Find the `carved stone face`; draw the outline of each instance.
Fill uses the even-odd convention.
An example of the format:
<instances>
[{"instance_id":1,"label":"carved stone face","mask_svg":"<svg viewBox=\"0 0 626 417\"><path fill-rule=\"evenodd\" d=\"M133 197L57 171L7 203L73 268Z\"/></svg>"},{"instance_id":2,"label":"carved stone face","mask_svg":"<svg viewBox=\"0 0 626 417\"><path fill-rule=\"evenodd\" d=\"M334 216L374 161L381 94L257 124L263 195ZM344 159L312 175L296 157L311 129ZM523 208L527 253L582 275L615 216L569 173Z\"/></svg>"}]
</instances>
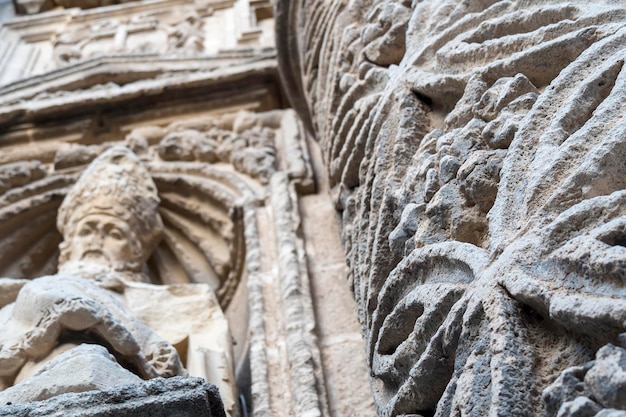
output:
<instances>
[{"instance_id":1,"label":"carved stone face","mask_svg":"<svg viewBox=\"0 0 626 417\"><path fill-rule=\"evenodd\" d=\"M103 272L107 270L141 273L144 263L155 248L162 236L163 226L158 211L159 200L156 187L150 175L138 158L129 148L114 145L95 159L85 170L76 183L68 193L60 207L57 218L57 226L64 239L59 246L59 269L83 276L97 270Z\"/></svg>"},{"instance_id":2,"label":"carved stone face","mask_svg":"<svg viewBox=\"0 0 626 417\"><path fill-rule=\"evenodd\" d=\"M116 217L104 214L90 214L79 221L76 232L71 241L70 261L78 261L103 264L117 269L121 266L140 261L134 248L139 242L134 242L135 237L127 223Z\"/></svg>"}]
</instances>

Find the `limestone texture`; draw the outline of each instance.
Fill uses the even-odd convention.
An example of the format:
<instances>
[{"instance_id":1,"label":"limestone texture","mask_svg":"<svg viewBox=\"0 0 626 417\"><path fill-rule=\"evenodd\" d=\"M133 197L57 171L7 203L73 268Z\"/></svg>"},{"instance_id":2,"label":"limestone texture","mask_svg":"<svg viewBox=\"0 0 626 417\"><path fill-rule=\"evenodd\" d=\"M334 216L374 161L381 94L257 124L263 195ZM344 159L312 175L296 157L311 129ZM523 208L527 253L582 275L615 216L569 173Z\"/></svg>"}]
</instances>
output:
<instances>
[{"instance_id":1,"label":"limestone texture","mask_svg":"<svg viewBox=\"0 0 626 417\"><path fill-rule=\"evenodd\" d=\"M293 104L319 143L329 178L330 191L339 217L351 285L363 331L375 401L380 416L513 416L618 415L625 409L620 399L625 386L620 365L626 310L624 223L626 219L624 200L626 144L624 132L626 9L622 2L542 1L440 1L372 0L286 1L277 1L277 36L280 71Z\"/></svg>"},{"instance_id":2,"label":"limestone texture","mask_svg":"<svg viewBox=\"0 0 626 417\"><path fill-rule=\"evenodd\" d=\"M51 410L59 397L67 398L68 408L84 397L63 397L65 393L99 390L109 396L121 383L187 374L203 378L218 387L226 416L330 416L375 415L365 364L365 354L354 311L354 302L345 283L346 269L325 178L314 143L294 111L288 108L277 70L273 3L268 0L143 0L131 1L17 0L12 14L0 5L0 324L0 398L29 410ZM407 9L387 10L400 16L389 42L400 42ZM154 403L138 394L132 414L152 409ZM107 402L100 409L103 413L117 409ZM164 407L159 412L176 414L176 407ZM329 320L328 312L334 312L341 320ZM154 401L170 404L160 394ZM40 400L35 407L25 403ZM372 57L379 53L372 45Z\"/></svg>"},{"instance_id":3,"label":"limestone texture","mask_svg":"<svg viewBox=\"0 0 626 417\"><path fill-rule=\"evenodd\" d=\"M0 392L0 404L19 404L45 400L66 393L72 393L97 390L104 390L119 385L137 384L143 382L141 378L120 366L112 355L103 346L90 344L82 344L74 348L69 348L43 365L36 373L18 384ZM70 371L73 378L67 377Z\"/></svg>"}]
</instances>

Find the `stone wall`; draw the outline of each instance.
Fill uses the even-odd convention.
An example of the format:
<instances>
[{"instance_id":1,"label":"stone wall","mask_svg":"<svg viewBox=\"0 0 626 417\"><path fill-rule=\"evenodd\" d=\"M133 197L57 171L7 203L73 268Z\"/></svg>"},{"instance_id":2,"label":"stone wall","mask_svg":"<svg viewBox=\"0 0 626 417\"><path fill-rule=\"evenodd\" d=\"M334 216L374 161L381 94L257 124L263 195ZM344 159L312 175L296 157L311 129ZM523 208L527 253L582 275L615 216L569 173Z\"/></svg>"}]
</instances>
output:
<instances>
[{"instance_id":1,"label":"stone wall","mask_svg":"<svg viewBox=\"0 0 626 417\"><path fill-rule=\"evenodd\" d=\"M357 304L377 407L381 416L557 416L624 415L626 388L623 333L626 316L625 282L626 158L624 108L625 95L626 9L621 2L371 0L285 1L277 3L277 43L282 76L292 102L320 144L336 210L342 218L341 232L349 268L349 282Z\"/></svg>"}]
</instances>

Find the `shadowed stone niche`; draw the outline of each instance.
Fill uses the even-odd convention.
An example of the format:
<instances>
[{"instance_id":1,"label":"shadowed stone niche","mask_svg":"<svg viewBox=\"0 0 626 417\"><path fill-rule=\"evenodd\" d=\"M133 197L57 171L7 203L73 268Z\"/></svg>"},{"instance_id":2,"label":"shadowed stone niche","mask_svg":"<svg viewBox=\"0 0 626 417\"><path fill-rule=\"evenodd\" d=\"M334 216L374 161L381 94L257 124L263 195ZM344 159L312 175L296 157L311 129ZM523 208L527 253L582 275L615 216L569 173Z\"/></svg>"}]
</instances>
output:
<instances>
[{"instance_id":1,"label":"shadowed stone niche","mask_svg":"<svg viewBox=\"0 0 626 417\"><path fill-rule=\"evenodd\" d=\"M231 413L235 389L228 327L210 287L169 287L166 291L148 284L145 263L163 236L163 224L157 209L159 202L156 186L137 156L128 147L114 146L96 158L82 174L63 201L57 219L57 227L64 237L60 246L59 273L31 280L3 278L0 282L4 295L0 318L2 333L0 337L0 376L4 390L0 392L0 405L45 400L65 393L109 389L120 384L141 384L143 379L188 375L173 343L190 345L185 362L190 369L203 361L205 369L196 371L208 378L210 373L221 374L215 379ZM135 310L149 310L154 303L167 312L152 321L153 328L148 327ZM212 316L211 322L203 322L201 316L190 318L181 307L188 303L207 308L204 313ZM157 334L167 333L167 327L176 327L181 336L167 340ZM200 352L211 349L220 352L207 361ZM221 400L213 395L213 409L221 408Z\"/></svg>"},{"instance_id":2,"label":"shadowed stone niche","mask_svg":"<svg viewBox=\"0 0 626 417\"><path fill-rule=\"evenodd\" d=\"M376 403L380 416L625 416L626 332L626 123L624 119L626 92L626 7L622 1L458 1L284 0L277 3L277 41L282 75L293 103L321 146L336 208L342 217L342 236L350 271L349 282L358 306Z\"/></svg>"}]
</instances>

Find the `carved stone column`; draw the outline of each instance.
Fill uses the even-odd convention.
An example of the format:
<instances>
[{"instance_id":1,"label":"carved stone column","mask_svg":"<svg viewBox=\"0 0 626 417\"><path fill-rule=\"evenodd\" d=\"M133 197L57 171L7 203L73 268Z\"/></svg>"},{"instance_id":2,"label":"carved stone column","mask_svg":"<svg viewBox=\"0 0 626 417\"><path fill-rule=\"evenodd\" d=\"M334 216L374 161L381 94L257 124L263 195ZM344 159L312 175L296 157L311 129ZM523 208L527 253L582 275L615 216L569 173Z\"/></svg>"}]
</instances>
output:
<instances>
[{"instance_id":1,"label":"carved stone column","mask_svg":"<svg viewBox=\"0 0 626 417\"><path fill-rule=\"evenodd\" d=\"M279 65L291 99L321 145L336 206L343 218L342 230L354 296L358 305L377 405L381 416L526 416L623 415L626 404L621 399L626 391L624 356L625 291L626 151L624 112L626 35L626 10L622 2L545 1L282 1L277 3Z\"/></svg>"}]
</instances>

